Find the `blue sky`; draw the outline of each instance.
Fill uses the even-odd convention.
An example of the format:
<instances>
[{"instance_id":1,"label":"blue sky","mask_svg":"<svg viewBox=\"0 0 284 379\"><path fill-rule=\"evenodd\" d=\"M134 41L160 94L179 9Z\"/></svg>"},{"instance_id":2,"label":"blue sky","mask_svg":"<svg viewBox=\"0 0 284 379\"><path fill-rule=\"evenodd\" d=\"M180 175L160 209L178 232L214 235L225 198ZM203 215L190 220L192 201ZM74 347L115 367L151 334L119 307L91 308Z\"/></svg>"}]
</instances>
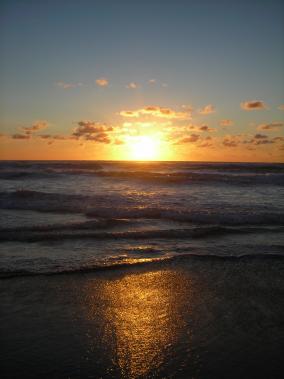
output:
<instances>
[{"instance_id":1,"label":"blue sky","mask_svg":"<svg viewBox=\"0 0 284 379\"><path fill-rule=\"evenodd\" d=\"M1 1L1 35L0 39L1 57L1 131L11 132L21 125L31 124L35 120L48 120L59 133L67 133L75 121L85 119L106 122L118 122L117 113L122 109L134 109L149 105L177 108L184 104L190 104L197 109L212 103L218 111L209 119L213 127L222 118L233 119L240 132L245 132L249 123L275 122L283 119L283 111L276 108L284 101L284 31L283 22L284 6L282 0L234 1L148 0L140 1L48 1ZM269 105L269 111L255 112L245 112L240 109L240 102L258 99ZM96 85L96 80L103 77L109 79L107 88ZM74 88L65 89L56 83L74 83ZM139 85L135 90L125 88L131 81ZM156 84L147 83L151 79L156 79ZM204 122L203 118L199 116L197 121Z\"/></svg>"}]
</instances>

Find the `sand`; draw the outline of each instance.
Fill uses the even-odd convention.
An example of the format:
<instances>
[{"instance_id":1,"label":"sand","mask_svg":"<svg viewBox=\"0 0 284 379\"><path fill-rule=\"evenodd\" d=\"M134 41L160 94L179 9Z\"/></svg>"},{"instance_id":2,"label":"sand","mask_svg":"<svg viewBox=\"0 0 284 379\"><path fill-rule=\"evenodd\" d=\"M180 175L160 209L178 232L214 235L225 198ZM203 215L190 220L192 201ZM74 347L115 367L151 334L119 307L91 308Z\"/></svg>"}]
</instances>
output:
<instances>
[{"instance_id":1,"label":"sand","mask_svg":"<svg viewBox=\"0 0 284 379\"><path fill-rule=\"evenodd\" d=\"M7 278L1 280L1 378L199 378L281 378L283 373L283 310L284 281L283 276L284 260L279 258L227 260L208 259L188 259L121 268L114 270L62 275Z\"/></svg>"}]
</instances>

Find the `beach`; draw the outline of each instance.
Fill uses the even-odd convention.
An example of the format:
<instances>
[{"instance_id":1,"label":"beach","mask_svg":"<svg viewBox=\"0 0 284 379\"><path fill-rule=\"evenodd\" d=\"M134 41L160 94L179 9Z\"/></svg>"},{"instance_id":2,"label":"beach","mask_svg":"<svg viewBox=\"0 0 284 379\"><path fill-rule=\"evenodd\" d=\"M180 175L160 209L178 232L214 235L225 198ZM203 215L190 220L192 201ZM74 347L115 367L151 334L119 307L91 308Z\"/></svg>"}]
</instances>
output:
<instances>
[{"instance_id":1,"label":"beach","mask_svg":"<svg viewBox=\"0 0 284 379\"><path fill-rule=\"evenodd\" d=\"M135 265L92 273L26 276L1 279L1 328L4 348L1 355L2 378L160 378L280 378L283 371L283 280L284 259L277 257L257 257L232 259L201 257Z\"/></svg>"}]
</instances>

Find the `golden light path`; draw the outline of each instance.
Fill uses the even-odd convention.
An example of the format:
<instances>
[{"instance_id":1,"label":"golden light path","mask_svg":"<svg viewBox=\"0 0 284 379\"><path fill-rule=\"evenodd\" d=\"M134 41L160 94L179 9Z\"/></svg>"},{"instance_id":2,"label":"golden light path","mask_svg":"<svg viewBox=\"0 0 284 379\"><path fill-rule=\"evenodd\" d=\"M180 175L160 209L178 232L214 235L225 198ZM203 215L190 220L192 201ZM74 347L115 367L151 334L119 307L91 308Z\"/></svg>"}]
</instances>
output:
<instances>
[{"instance_id":1,"label":"golden light path","mask_svg":"<svg viewBox=\"0 0 284 379\"><path fill-rule=\"evenodd\" d=\"M192 284L188 277L186 281L176 272L166 270L162 271L142 272L110 280L101 280L99 286L97 281L89 282L85 294L85 300L87 317L95 326L99 319L102 330L100 341L101 345L107 347L107 351L111 353L114 365L120 369L119 377L131 379L151 377L151 373L158 372L167 363L167 351L179 340L186 321L181 317L183 304L191 304L191 290ZM97 341L92 339L93 330L89 329L88 334L90 338L90 354L95 356ZM190 333L185 337L190 347Z\"/></svg>"}]
</instances>

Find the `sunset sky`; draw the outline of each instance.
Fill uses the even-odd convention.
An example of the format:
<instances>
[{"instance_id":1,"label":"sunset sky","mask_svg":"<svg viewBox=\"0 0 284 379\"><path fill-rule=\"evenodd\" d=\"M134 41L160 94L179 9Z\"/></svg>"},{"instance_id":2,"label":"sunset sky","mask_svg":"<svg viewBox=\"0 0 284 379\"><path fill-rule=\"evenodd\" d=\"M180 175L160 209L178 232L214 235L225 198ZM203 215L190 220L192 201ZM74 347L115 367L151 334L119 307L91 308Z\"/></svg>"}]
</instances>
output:
<instances>
[{"instance_id":1,"label":"sunset sky","mask_svg":"<svg viewBox=\"0 0 284 379\"><path fill-rule=\"evenodd\" d=\"M284 3L280 0L213 1L197 0L147 0L55 1L3 0L0 4L0 45L1 53L0 76L1 83L0 120L0 159L124 159L234 161L284 161Z\"/></svg>"}]
</instances>

